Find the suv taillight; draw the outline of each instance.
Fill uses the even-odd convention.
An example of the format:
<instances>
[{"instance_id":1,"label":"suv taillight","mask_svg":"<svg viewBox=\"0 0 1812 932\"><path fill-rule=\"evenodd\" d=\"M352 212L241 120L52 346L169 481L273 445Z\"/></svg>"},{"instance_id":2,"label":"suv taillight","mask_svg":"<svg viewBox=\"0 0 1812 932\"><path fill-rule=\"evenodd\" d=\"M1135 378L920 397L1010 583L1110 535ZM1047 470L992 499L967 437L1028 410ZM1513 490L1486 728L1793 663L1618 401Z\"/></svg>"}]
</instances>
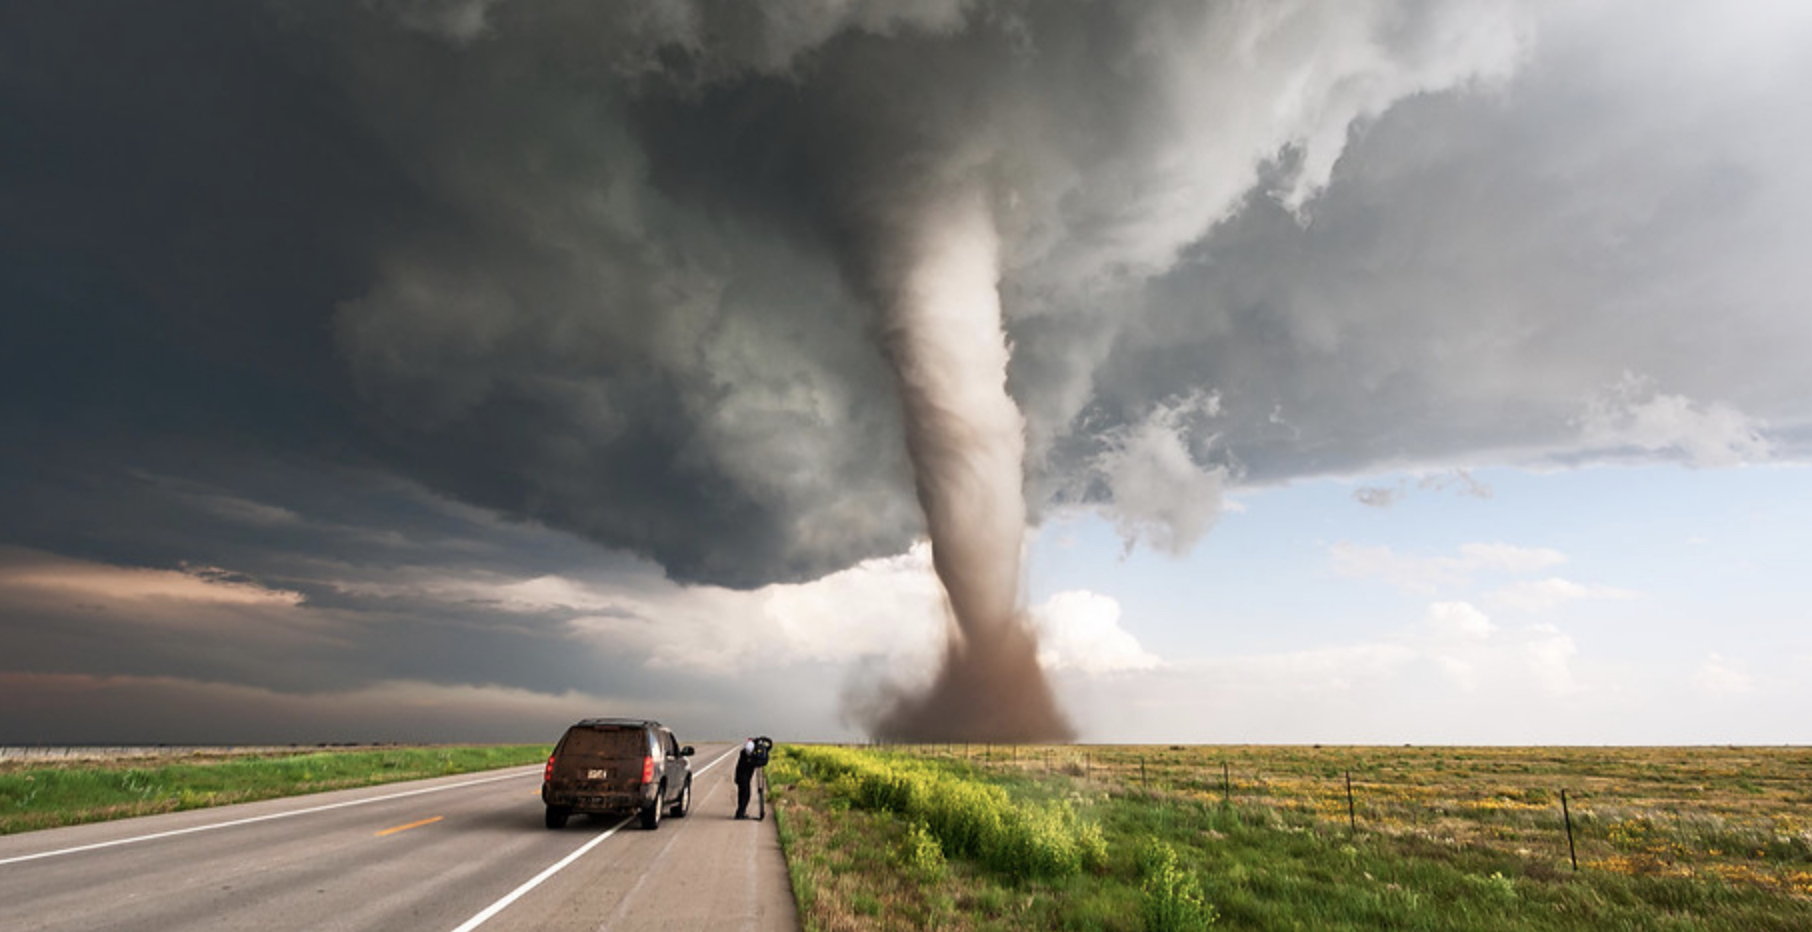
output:
<instances>
[{"instance_id":1,"label":"suv taillight","mask_svg":"<svg viewBox=\"0 0 1812 932\"><path fill-rule=\"evenodd\" d=\"M651 756L645 756L644 761L641 779L643 783L649 783L654 781L655 759Z\"/></svg>"},{"instance_id":2,"label":"suv taillight","mask_svg":"<svg viewBox=\"0 0 1812 932\"><path fill-rule=\"evenodd\" d=\"M550 782L553 773L556 757L550 754L544 773L544 782Z\"/></svg>"}]
</instances>

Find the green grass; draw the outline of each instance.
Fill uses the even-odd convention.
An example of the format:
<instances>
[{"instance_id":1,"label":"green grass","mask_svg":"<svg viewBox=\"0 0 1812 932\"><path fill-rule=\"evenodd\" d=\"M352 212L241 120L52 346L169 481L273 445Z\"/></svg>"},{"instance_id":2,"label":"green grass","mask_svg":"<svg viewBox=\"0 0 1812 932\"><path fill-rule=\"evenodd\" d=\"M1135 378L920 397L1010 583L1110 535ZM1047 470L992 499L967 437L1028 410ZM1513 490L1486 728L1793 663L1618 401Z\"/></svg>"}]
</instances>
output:
<instances>
[{"instance_id":1,"label":"green grass","mask_svg":"<svg viewBox=\"0 0 1812 932\"><path fill-rule=\"evenodd\" d=\"M1276 766L1223 769L1208 756L1228 749L1003 749L999 756L930 748L873 752L785 746L771 771L789 866L807 929L1049 929L1151 932L1170 930L1623 930L1782 932L1812 928L1801 797L1786 776L1805 773L1806 753L1747 754L1747 768L1697 748L1682 761L1661 750L1450 749L1357 755L1353 749L1266 749ZM1071 870L997 854L1011 844L968 842L963 822L988 825L1060 810L1037 832L1099 839L1100 851ZM1573 798L1584 870L1571 871L1557 812L1559 787L1587 787ZM1357 780L1359 831L1348 826L1343 776L1358 758L1371 765L1367 781ZM1758 807L1743 783L1767 787L1776 808ZM1651 807L1689 800L1703 811L1662 814ZM1776 828L1767 840L1748 827L1758 822ZM1726 847L1748 845L1734 864Z\"/></svg>"},{"instance_id":2,"label":"green grass","mask_svg":"<svg viewBox=\"0 0 1812 932\"><path fill-rule=\"evenodd\" d=\"M544 761L550 749L545 745L509 746L404 747L358 750L321 750L206 757L166 762L143 761L57 765L11 765L0 773L0 835L68 825L485 770Z\"/></svg>"},{"instance_id":3,"label":"green grass","mask_svg":"<svg viewBox=\"0 0 1812 932\"><path fill-rule=\"evenodd\" d=\"M1013 800L1005 789L957 766L912 758L882 757L832 747L798 748L794 756L819 779L829 781L838 796L862 808L900 814L942 851L971 857L990 868L1012 876L1068 876L1105 860L1105 846L1095 827L1077 819L1071 806L1064 800Z\"/></svg>"}]
</instances>

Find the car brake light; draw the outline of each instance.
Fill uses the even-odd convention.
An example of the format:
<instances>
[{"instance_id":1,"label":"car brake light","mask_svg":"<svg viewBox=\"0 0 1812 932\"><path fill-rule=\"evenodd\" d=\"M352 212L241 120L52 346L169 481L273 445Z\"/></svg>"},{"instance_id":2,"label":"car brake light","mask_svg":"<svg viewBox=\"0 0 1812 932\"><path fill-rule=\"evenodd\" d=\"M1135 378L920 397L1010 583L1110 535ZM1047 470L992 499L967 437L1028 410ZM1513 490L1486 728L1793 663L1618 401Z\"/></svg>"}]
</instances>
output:
<instances>
[{"instance_id":1,"label":"car brake light","mask_svg":"<svg viewBox=\"0 0 1812 932\"><path fill-rule=\"evenodd\" d=\"M550 754L544 773L544 782L550 782L552 777L556 758Z\"/></svg>"},{"instance_id":2,"label":"car brake light","mask_svg":"<svg viewBox=\"0 0 1812 932\"><path fill-rule=\"evenodd\" d=\"M654 773L655 761L652 756L645 756L644 761L641 779L643 783L648 783L654 781Z\"/></svg>"}]
</instances>

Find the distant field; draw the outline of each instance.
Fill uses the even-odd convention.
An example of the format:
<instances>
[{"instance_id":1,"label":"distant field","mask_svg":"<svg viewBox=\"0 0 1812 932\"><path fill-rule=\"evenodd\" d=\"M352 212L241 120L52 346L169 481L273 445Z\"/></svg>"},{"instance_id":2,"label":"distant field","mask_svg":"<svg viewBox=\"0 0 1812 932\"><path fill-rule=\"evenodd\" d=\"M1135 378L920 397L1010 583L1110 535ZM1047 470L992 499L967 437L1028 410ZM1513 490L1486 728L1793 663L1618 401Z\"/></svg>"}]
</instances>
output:
<instances>
[{"instance_id":1,"label":"distant field","mask_svg":"<svg viewBox=\"0 0 1812 932\"><path fill-rule=\"evenodd\" d=\"M0 759L0 834L394 782L536 763L547 759L548 745L398 747L371 748L145 749L73 749L69 752L9 753Z\"/></svg>"},{"instance_id":2,"label":"distant field","mask_svg":"<svg viewBox=\"0 0 1812 932\"><path fill-rule=\"evenodd\" d=\"M862 750L784 747L771 772L789 863L809 929L887 929L1303 929L1812 930L1812 748L989 747L955 745ZM1574 831L1571 853L1561 803L1564 789Z\"/></svg>"}]
</instances>

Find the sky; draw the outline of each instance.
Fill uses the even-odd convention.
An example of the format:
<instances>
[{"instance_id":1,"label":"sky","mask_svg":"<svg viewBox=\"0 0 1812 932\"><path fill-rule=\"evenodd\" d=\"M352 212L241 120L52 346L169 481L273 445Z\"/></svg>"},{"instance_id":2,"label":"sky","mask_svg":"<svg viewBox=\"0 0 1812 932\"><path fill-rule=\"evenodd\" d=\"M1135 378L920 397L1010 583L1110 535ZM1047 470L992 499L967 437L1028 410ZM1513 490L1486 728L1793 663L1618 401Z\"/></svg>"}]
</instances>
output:
<instances>
[{"instance_id":1,"label":"sky","mask_svg":"<svg viewBox=\"0 0 1812 932\"><path fill-rule=\"evenodd\" d=\"M0 744L549 741L580 716L646 714L689 736L861 739L939 676L954 628L940 575L961 551L937 527L1003 513L1022 624L1076 739L1091 742L1668 744L1812 742L1812 469L1812 161L1812 8L1796 3L1578 2L833 2L596 4L571 0L178 0L144 5L77 0L0 11ZM928 447L925 419L981 408L995 437L986 496L943 501L944 467L979 470L967 427ZM923 394L923 345L963 376L953 394Z\"/></svg>"}]
</instances>

